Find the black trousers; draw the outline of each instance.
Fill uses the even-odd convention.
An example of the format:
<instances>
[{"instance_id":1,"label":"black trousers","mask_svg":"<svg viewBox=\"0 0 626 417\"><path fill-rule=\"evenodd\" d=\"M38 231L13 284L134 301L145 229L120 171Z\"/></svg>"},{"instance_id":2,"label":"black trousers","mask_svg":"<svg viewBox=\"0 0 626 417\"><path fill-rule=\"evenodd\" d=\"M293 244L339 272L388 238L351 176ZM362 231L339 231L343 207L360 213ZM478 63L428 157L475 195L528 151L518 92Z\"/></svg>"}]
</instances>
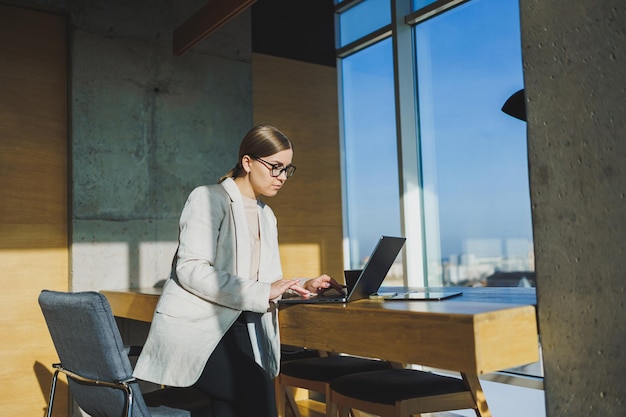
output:
<instances>
[{"instance_id":1,"label":"black trousers","mask_svg":"<svg viewBox=\"0 0 626 417\"><path fill-rule=\"evenodd\" d=\"M219 343L210 357L199 379L194 386L211 397L213 417L277 417L274 382L269 376L255 361L250 339L245 321L242 315L227 332Z\"/></svg>"}]
</instances>

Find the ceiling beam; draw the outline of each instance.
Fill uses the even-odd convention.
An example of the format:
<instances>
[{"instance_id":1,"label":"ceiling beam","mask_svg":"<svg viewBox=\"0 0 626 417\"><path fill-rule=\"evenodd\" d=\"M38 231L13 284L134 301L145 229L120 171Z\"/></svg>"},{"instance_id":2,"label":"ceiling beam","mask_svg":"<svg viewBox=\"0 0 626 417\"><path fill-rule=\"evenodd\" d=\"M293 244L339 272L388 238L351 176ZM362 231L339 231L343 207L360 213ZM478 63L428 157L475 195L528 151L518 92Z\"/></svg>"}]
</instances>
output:
<instances>
[{"instance_id":1,"label":"ceiling beam","mask_svg":"<svg viewBox=\"0 0 626 417\"><path fill-rule=\"evenodd\" d=\"M181 25L174 30L173 35L173 51L174 55L179 56L201 40L225 24L252 5L257 0L209 0L208 3L195 13Z\"/></svg>"}]
</instances>

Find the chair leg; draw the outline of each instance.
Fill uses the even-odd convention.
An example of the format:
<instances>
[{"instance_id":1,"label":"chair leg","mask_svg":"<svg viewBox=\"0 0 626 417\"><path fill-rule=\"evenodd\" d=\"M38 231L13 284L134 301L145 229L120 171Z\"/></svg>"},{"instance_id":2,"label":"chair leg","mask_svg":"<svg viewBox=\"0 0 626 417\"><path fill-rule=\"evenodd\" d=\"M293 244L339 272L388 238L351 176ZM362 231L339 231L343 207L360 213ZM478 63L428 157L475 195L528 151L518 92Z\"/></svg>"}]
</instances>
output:
<instances>
[{"instance_id":1,"label":"chair leg","mask_svg":"<svg viewBox=\"0 0 626 417\"><path fill-rule=\"evenodd\" d=\"M326 417L338 417L338 408L337 404L330 401L328 396L327 395L326 402Z\"/></svg>"},{"instance_id":2,"label":"chair leg","mask_svg":"<svg viewBox=\"0 0 626 417\"><path fill-rule=\"evenodd\" d=\"M337 417L337 414L338 410L336 404L334 404L331 400L331 394L330 385L327 383L325 387L325 403L326 417Z\"/></svg>"},{"instance_id":3,"label":"chair leg","mask_svg":"<svg viewBox=\"0 0 626 417\"><path fill-rule=\"evenodd\" d=\"M340 407L332 401L331 396L331 392L330 385L327 383L325 396L326 400L326 417L361 417L363 414L359 410L350 408Z\"/></svg>"},{"instance_id":4,"label":"chair leg","mask_svg":"<svg viewBox=\"0 0 626 417\"><path fill-rule=\"evenodd\" d=\"M283 388L278 382L278 378L274 379L275 391L275 397L277 412L277 417L285 417L285 396Z\"/></svg>"},{"instance_id":5,"label":"chair leg","mask_svg":"<svg viewBox=\"0 0 626 417\"><path fill-rule=\"evenodd\" d=\"M276 378L275 381L275 387L276 399L277 413L278 417L286 417L286 404L288 404L292 412L294 417L301 417L301 415L297 405L293 391L291 387L280 384Z\"/></svg>"},{"instance_id":6,"label":"chair leg","mask_svg":"<svg viewBox=\"0 0 626 417\"><path fill-rule=\"evenodd\" d=\"M288 403L293 413L294 417L302 417L300 412L295 398L294 391L292 387L285 387L285 396Z\"/></svg>"},{"instance_id":7,"label":"chair leg","mask_svg":"<svg viewBox=\"0 0 626 417\"><path fill-rule=\"evenodd\" d=\"M469 389L474 399L476 406L474 410L477 417L492 417L488 406L486 400L483 390L477 375L473 374L461 373L462 377Z\"/></svg>"},{"instance_id":8,"label":"chair leg","mask_svg":"<svg viewBox=\"0 0 626 417\"><path fill-rule=\"evenodd\" d=\"M49 397L47 410L46 417L51 417L52 413L54 399L58 377L59 370L57 369L54 373L53 375Z\"/></svg>"},{"instance_id":9,"label":"chair leg","mask_svg":"<svg viewBox=\"0 0 626 417\"><path fill-rule=\"evenodd\" d=\"M364 415L359 410L355 409L349 409L349 415L352 417L360 417Z\"/></svg>"},{"instance_id":10,"label":"chair leg","mask_svg":"<svg viewBox=\"0 0 626 417\"><path fill-rule=\"evenodd\" d=\"M393 417L410 417L407 412L407 408L404 402L400 401L401 402L396 402L394 409Z\"/></svg>"}]
</instances>

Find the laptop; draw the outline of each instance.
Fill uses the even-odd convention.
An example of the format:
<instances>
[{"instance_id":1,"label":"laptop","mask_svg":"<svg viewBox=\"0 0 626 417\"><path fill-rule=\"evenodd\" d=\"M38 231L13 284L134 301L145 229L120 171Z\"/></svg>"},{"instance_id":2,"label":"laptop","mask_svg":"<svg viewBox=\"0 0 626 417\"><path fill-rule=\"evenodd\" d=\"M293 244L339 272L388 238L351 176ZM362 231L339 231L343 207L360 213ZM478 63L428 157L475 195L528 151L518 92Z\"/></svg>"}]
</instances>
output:
<instances>
[{"instance_id":1,"label":"laptop","mask_svg":"<svg viewBox=\"0 0 626 417\"><path fill-rule=\"evenodd\" d=\"M310 304L321 303L345 303L367 298L371 295L377 292L391 267L397 257L405 242L406 238L402 237L396 237L382 236L377 243L369 259L364 267L360 272L353 285L349 285L347 294L344 292L340 293L334 290L328 291L322 294L305 297L284 297L277 301L280 304L299 304L306 303Z\"/></svg>"}]
</instances>

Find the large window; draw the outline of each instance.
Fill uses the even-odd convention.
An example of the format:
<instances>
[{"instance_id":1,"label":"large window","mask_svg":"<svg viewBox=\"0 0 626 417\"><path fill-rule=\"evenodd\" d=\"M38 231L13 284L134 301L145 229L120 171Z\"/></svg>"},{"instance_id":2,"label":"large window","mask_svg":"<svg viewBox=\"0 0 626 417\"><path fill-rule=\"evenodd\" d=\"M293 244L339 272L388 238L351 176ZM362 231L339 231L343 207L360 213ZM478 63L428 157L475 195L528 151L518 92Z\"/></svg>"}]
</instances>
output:
<instances>
[{"instance_id":1,"label":"large window","mask_svg":"<svg viewBox=\"0 0 626 417\"><path fill-rule=\"evenodd\" d=\"M339 39L343 131L344 199L347 268L359 268L381 234L404 234L407 238L406 261L421 263L402 276L406 285L534 286L534 264L527 164L525 123L502 112L503 103L523 86L518 5L516 0L429 1L425 0L364 0L340 2L338 24L340 33L359 34L348 39L352 50L346 50L346 38ZM406 176L418 177L419 198L412 199L406 196ZM400 139L399 131L415 132L411 139L417 151L416 158L406 158L407 137ZM389 22L387 10L390 4L406 8L406 15ZM410 26L410 43L398 40L401 26ZM408 83L398 79L408 61L412 80ZM397 116L407 107L415 112L413 120ZM415 92L407 98L398 98L394 92L404 92L408 89ZM397 283L399 266L385 284Z\"/></svg>"}]
</instances>

